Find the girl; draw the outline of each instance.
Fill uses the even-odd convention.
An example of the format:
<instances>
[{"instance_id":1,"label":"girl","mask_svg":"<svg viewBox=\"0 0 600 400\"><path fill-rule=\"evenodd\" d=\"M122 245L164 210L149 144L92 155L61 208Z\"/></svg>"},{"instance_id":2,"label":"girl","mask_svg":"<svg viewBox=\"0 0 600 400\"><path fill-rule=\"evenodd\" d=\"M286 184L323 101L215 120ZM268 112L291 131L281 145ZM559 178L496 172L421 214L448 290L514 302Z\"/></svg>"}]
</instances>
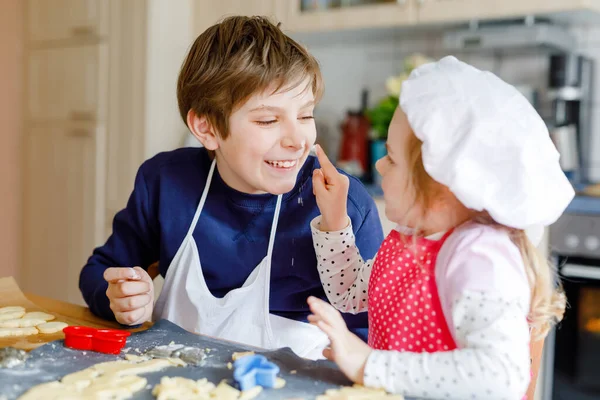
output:
<instances>
[{"instance_id":1,"label":"girl","mask_svg":"<svg viewBox=\"0 0 600 400\"><path fill-rule=\"evenodd\" d=\"M552 272L524 230L551 224L561 215L575 193L559 167L559 156L550 140L546 126L527 100L514 88L490 73L478 70L449 56L437 62L417 68L403 85L400 104L390 125L387 143L388 155L376 164L381 177L387 217L400 225L385 239L374 260L364 262L356 248L346 210L348 179L336 171L321 149L317 150L321 166L313 175L314 190L321 213L311 224L321 280L331 302L338 310L356 313L369 309L369 346L348 331L338 311L316 297L308 300L313 315L308 318L328 335L332 345L323 354L336 363L353 382L386 389L392 393L429 398L480 399L522 399L530 379L529 337L531 328L534 335L545 336L552 324L562 318L566 299L557 287Z\"/></svg>"}]
</instances>

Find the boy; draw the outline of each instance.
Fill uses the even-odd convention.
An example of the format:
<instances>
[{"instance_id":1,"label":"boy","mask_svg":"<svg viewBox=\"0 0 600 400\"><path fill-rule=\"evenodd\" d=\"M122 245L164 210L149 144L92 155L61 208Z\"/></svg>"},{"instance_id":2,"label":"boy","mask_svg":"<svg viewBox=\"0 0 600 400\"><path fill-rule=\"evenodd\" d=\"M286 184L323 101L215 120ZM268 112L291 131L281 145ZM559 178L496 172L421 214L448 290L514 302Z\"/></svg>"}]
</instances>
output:
<instances>
[{"instance_id":1,"label":"boy","mask_svg":"<svg viewBox=\"0 0 600 400\"><path fill-rule=\"evenodd\" d=\"M320 167L315 157L308 155L316 137L313 110L322 93L322 82L318 62L303 48L263 17L230 17L208 29L196 39L181 69L177 89L180 113L192 133L203 145L202 149L181 149L160 154L141 165L128 206L115 216L112 235L104 245L96 249L81 272L80 289L94 314L128 325L135 325L151 319L165 318L188 330L265 348L291 347L300 356L318 358L328 339L319 330L304 322L309 312L305 302L308 295L326 299L317 270L309 222L319 213L312 190L312 173ZM350 177L349 213L361 253L372 258L383 239L379 218L373 201L358 181ZM153 285L146 268L157 260L165 282L159 300L153 305ZM363 315L345 317L349 327L366 339L367 317Z\"/></svg>"}]
</instances>

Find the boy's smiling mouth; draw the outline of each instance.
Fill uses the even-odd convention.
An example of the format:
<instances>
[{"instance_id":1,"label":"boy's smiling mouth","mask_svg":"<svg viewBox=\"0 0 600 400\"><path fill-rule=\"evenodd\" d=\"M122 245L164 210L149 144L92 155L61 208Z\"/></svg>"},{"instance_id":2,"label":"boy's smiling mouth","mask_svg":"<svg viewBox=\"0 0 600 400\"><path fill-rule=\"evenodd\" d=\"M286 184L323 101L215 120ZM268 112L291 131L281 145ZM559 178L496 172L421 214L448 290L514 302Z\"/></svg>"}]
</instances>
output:
<instances>
[{"instance_id":1,"label":"boy's smiling mouth","mask_svg":"<svg viewBox=\"0 0 600 400\"><path fill-rule=\"evenodd\" d=\"M295 160L266 160L265 163L266 163L270 166L279 169L285 169L283 170L295 168L294 167L298 164L298 159L293 159Z\"/></svg>"}]
</instances>

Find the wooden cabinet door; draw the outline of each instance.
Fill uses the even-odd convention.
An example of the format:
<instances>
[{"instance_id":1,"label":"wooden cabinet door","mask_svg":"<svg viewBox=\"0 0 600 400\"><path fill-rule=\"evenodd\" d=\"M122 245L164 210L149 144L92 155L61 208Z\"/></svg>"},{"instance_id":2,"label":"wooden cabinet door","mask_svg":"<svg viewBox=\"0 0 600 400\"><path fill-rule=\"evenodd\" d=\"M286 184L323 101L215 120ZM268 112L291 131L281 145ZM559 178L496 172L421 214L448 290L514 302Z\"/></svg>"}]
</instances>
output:
<instances>
[{"instance_id":1,"label":"wooden cabinet door","mask_svg":"<svg viewBox=\"0 0 600 400\"><path fill-rule=\"evenodd\" d=\"M27 4L28 26L29 41L38 42L64 40L99 37L103 37L107 35L109 0L28 0Z\"/></svg>"},{"instance_id":2,"label":"wooden cabinet door","mask_svg":"<svg viewBox=\"0 0 600 400\"><path fill-rule=\"evenodd\" d=\"M296 32L311 32L369 28L389 27L415 24L417 20L416 15L416 0L390 0L378 3L349 6L319 10L302 10L303 0L276 0L287 3L288 12L286 19L289 30Z\"/></svg>"},{"instance_id":3,"label":"wooden cabinet door","mask_svg":"<svg viewBox=\"0 0 600 400\"><path fill-rule=\"evenodd\" d=\"M489 19L515 17L521 17L525 15L537 15L585 8L587 1L583 0L530 0L526 1L512 0L501 1L489 0L415 0L418 5L418 22L424 24L429 23L450 22L467 21L473 19Z\"/></svg>"},{"instance_id":4,"label":"wooden cabinet door","mask_svg":"<svg viewBox=\"0 0 600 400\"><path fill-rule=\"evenodd\" d=\"M418 6L418 19L419 23L432 23L448 21L460 21L483 17L487 13L493 12L489 9L496 9L505 8L502 4L493 0L415 0Z\"/></svg>"},{"instance_id":5,"label":"wooden cabinet door","mask_svg":"<svg viewBox=\"0 0 600 400\"><path fill-rule=\"evenodd\" d=\"M25 138L26 154L24 174L25 189L24 216L24 269L23 278L26 290L36 294L74 303L83 303L78 287L79 274L88 257L101 239L98 221L104 221L101 204L103 186L102 161L97 155L97 140L102 139L103 130L90 126L39 126L30 128Z\"/></svg>"},{"instance_id":6,"label":"wooden cabinet door","mask_svg":"<svg viewBox=\"0 0 600 400\"><path fill-rule=\"evenodd\" d=\"M106 65L108 61L107 45L86 45L70 47L37 49L29 52L28 77L27 84L28 120L41 122L60 121L67 121L92 122L105 119L105 104L108 73Z\"/></svg>"},{"instance_id":7,"label":"wooden cabinet door","mask_svg":"<svg viewBox=\"0 0 600 400\"><path fill-rule=\"evenodd\" d=\"M281 16L276 7L276 0L221 0L217 2L210 0L199 0L194 3L194 29L197 36L211 26L218 22L225 17L235 15L242 15L251 16L258 15L276 18L278 22L281 21Z\"/></svg>"}]
</instances>

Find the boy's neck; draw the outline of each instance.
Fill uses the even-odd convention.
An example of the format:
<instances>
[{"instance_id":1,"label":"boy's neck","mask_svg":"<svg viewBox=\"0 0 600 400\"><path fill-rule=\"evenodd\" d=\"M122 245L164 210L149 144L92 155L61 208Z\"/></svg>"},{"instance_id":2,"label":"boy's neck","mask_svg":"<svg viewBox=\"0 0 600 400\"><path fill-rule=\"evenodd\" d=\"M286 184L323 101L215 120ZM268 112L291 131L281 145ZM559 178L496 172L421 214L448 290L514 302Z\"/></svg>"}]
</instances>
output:
<instances>
[{"instance_id":1,"label":"boy's neck","mask_svg":"<svg viewBox=\"0 0 600 400\"><path fill-rule=\"evenodd\" d=\"M222 180L225 185L234 190L245 195L265 195L270 193L252 188L248 183L244 182L242 178L234 172L230 166L222 158L215 155L216 159L216 164L217 171Z\"/></svg>"}]
</instances>

